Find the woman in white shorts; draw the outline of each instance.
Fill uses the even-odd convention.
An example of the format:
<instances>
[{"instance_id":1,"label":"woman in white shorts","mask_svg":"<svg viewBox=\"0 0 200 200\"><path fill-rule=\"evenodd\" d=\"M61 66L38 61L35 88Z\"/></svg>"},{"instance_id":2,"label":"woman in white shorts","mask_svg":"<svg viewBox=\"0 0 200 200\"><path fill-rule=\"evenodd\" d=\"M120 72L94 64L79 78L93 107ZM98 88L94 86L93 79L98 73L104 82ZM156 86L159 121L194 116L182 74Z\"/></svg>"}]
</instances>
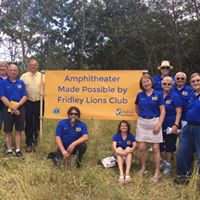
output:
<instances>
[{"instance_id":1,"label":"woman in white shorts","mask_svg":"<svg viewBox=\"0 0 200 200\"><path fill-rule=\"evenodd\" d=\"M158 182L160 175L160 153L159 144L163 142L162 129L162 124L165 117L165 113L164 101L162 96L160 92L155 91L153 88L153 80L149 74L144 74L140 80L140 87L142 91L137 95L135 103L135 108L137 113L139 117L137 122L136 131L136 140L138 144L139 156L141 167L138 174L142 176L146 170L146 165L147 149L146 144L148 143L152 144L154 162L155 168L153 177L151 179L152 182Z\"/></svg>"}]
</instances>

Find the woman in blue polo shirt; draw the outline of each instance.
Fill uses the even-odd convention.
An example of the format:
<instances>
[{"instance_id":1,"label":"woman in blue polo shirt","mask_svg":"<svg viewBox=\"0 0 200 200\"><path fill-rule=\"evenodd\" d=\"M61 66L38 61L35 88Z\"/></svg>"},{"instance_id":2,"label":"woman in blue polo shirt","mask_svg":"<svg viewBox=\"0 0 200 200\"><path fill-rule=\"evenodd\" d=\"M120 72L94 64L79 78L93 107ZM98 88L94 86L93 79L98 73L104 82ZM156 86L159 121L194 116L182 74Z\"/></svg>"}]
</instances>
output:
<instances>
[{"instance_id":1,"label":"woman in blue polo shirt","mask_svg":"<svg viewBox=\"0 0 200 200\"><path fill-rule=\"evenodd\" d=\"M118 182L122 183L125 181L129 181L131 180L130 173L129 175L132 162L132 154L134 150L135 150L137 145L135 139L135 138L130 132L130 125L128 122L123 120L119 123L117 132L113 137L113 149L117 157L118 165L120 174L119 177ZM124 177L123 167L124 161L126 165L126 168L125 175Z\"/></svg>"},{"instance_id":2,"label":"woman in blue polo shirt","mask_svg":"<svg viewBox=\"0 0 200 200\"><path fill-rule=\"evenodd\" d=\"M195 92L188 102L187 114L186 115L186 120L188 123L183 129L181 134L180 139L179 147L177 157L177 177L173 180L178 184L183 184L188 182L188 179L191 174L192 163L193 159L193 153L196 152L196 156L197 160L199 173L200 173L200 75L199 73L195 73L191 75L190 79L190 83Z\"/></svg>"},{"instance_id":3,"label":"woman in blue polo shirt","mask_svg":"<svg viewBox=\"0 0 200 200\"><path fill-rule=\"evenodd\" d=\"M181 109L182 104L180 99L178 95L173 91L172 90L174 82L172 78L170 77L164 77L162 81L162 85L163 91L162 93L164 100L166 112L165 118L162 126L163 132L163 143L160 144L160 149L162 157L161 163L164 170L163 169L163 174L167 175L168 174L170 173L172 168L171 163L172 158L173 154L176 150L176 143L178 131L179 123L180 123L181 115L182 107Z\"/></svg>"},{"instance_id":4,"label":"woman in blue polo shirt","mask_svg":"<svg viewBox=\"0 0 200 200\"><path fill-rule=\"evenodd\" d=\"M137 113L139 117L137 122L136 131L136 140L138 144L140 162L142 166L137 174L142 176L146 170L146 165L147 149L146 144L148 143L152 144L153 153L155 169L153 177L151 179L152 182L157 182L160 177L160 152L159 143L163 143L162 128L162 124L165 116L165 112L164 101L162 96L160 92L153 90L153 80L149 74L144 74L140 80L140 87L142 90L142 92L138 93L135 103L135 108Z\"/></svg>"}]
</instances>

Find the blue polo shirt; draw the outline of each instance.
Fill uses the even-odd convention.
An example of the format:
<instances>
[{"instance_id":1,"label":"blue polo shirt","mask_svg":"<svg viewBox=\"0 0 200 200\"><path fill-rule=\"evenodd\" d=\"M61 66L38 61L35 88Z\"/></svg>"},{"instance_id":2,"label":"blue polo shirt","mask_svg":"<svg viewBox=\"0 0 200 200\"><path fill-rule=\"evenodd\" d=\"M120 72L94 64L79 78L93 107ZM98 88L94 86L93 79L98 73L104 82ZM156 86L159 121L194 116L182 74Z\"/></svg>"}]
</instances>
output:
<instances>
[{"instance_id":1,"label":"blue polo shirt","mask_svg":"<svg viewBox=\"0 0 200 200\"><path fill-rule=\"evenodd\" d=\"M14 101L19 102L23 96L27 96L26 88L24 83L23 81L18 79L14 82L12 82L9 78L8 76L8 78L2 81L2 90L0 92L0 97L4 96L10 101Z\"/></svg>"},{"instance_id":2,"label":"blue polo shirt","mask_svg":"<svg viewBox=\"0 0 200 200\"><path fill-rule=\"evenodd\" d=\"M113 141L117 142L117 148L120 147L124 149L126 149L126 147L132 147L132 143L135 141L135 137L130 133L128 133L126 139L124 140L123 141L122 134L119 132L117 133L113 136Z\"/></svg>"},{"instance_id":3,"label":"blue polo shirt","mask_svg":"<svg viewBox=\"0 0 200 200\"><path fill-rule=\"evenodd\" d=\"M2 90L2 83L3 79L4 78L0 77L0 91L3 91ZM0 111L2 111L4 106L3 102L0 100ZM2 92L0 92L0 93L1 93Z\"/></svg>"},{"instance_id":4,"label":"blue polo shirt","mask_svg":"<svg viewBox=\"0 0 200 200\"><path fill-rule=\"evenodd\" d=\"M182 105L181 99L179 98L178 93L177 95L174 91L170 91L168 95L164 98L166 113L164 121L162 126L164 130L165 129L168 127L172 127L174 125L176 118L176 108L181 107ZM163 93L162 94L163 96Z\"/></svg>"},{"instance_id":5,"label":"blue polo shirt","mask_svg":"<svg viewBox=\"0 0 200 200\"><path fill-rule=\"evenodd\" d=\"M186 121L189 123L200 123L200 94L196 96L197 95L193 94L188 103L188 107L187 108L188 110L186 116Z\"/></svg>"},{"instance_id":6,"label":"blue polo shirt","mask_svg":"<svg viewBox=\"0 0 200 200\"><path fill-rule=\"evenodd\" d=\"M190 86L186 85L181 89L179 90L176 85L176 83L173 88L173 89L178 95L181 100L182 104L182 113L181 120L184 120L185 122L186 118L187 108L188 102L191 97L194 93L194 91Z\"/></svg>"},{"instance_id":7,"label":"blue polo shirt","mask_svg":"<svg viewBox=\"0 0 200 200\"><path fill-rule=\"evenodd\" d=\"M153 77L154 85L154 89L158 91L162 91L162 86L161 81L162 83L162 79L161 75L156 75L154 76Z\"/></svg>"},{"instance_id":8,"label":"blue polo shirt","mask_svg":"<svg viewBox=\"0 0 200 200\"><path fill-rule=\"evenodd\" d=\"M56 136L58 136L60 137L64 147L65 147L66 150L70 144L75 141L81 137L86 134L88 134L88 132L86 124L81 121L77 121L74 126L72 126L69 119L64 119L59 122L56 129Z\"/></svg>"},{"instance_id":9,"label":"blue polo shirt","mask_svg":"<svg viewBox=\"0 0 200 200\"><path fill-rule=\"evenodd\" d=\"M147 96L146 92L145 91L139 92L136 98L135 105L136 103L139 107L139 117L143 117L146 118L151 117L149 118L158 117L160 116L160 111L159 107L160 105L164 105L164 101L161 92L156 91L154 90L150 96Z\"/></svg>"}]
</instances>

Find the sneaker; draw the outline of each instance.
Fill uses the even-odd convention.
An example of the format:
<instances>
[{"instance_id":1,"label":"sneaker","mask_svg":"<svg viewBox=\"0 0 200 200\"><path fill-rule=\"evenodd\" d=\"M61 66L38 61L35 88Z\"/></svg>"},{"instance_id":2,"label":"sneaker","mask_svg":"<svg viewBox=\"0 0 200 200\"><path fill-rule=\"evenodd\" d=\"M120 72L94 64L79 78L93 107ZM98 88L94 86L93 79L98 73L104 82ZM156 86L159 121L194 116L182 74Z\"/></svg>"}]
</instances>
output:
<instances>
[{"instance_id":1,"label":"sneaker","mask_svg":"<svg viewBox=\"0 0 200 200\"><path fill-rule=\"evenodd\" d=\"M10 151L6 153L6 157L10 158L8 157L14 157L15 155L13 151Z\"/></svg>"},{"instance_id":2,"label":"sneaker","mask_svg":"<svg viewBox=\"0 0 200 200\"><path fill-rule=\"evenodd\" d=\"M62 167L61 166L63 163L63 158L61 156L57 156L57 155L53 158L52 159L52 160L54 164L54 166L58 167Z\"/></svg>"},{"instance_id":3,"label":"sneaker","mask_svg":"<svg viewBox=\"0 0 200 200\"><path fill-rule=\"evenodd\" d=\"M163 172L164 175L169 175L172 170L172 167L170 163L165 163L164 169Z\"/></svg>"},{"instance_id":4,"label":"sneaker","mask_svg":"<svg viewBox=\"0 0 200 200\"><path fill-rule=\"evenodd\" d=\"M16 158L17 157L24 159L24 157L21 151L18 151L14 154L16 154Z\"/></svg>"},{"instance_id":5,"label":"sneaker","mask_svg":"<svg viewBox=\"0 0 200 200\"><path fill-rule=\"evenodd\" d=\"M189 183L189 178L185 176L182 176L178 175L174 178L174 182L179 185L184 185L185 183L185 185Z\"/></svg>"},{"instance_id":6,"label":"sneaker","mask_svg":"<svg viewBox=\"0 0 200 200\"><path fill-rule=\"evenodd\" d=\"M76 157L76 166L77 168L81 168L82 164L82 162L78 157L77 155Z\"/></svg>"},{"instance_id":7,"label":"sneaker","mask_svg":"<svg viewBox=\"0 0 200 200\"><path fill-rule=\"evenodd\" d=\"M166 162L165 160L160 160L160 168L163 169L165 168Z\"/></svg>"}]
</instances>

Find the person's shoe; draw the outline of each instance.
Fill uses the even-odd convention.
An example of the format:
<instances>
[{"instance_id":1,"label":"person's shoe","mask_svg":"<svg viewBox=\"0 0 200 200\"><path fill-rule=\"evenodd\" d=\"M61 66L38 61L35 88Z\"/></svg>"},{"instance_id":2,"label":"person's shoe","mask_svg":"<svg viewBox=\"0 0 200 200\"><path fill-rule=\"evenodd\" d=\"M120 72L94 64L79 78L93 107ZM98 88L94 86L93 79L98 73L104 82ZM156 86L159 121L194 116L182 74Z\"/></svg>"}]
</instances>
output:
<instances>
[{"instance_id":1,"label":"person's shoe","mask_svg":"<svg viewBox=\"0 0 200 200\"><path fill-rule=\"evenodd\" d=\"M125 178L125 182L131 182L132 180L130 176L131 175L126 175Z\"/></svg>"},{"instance_id":2,"label":"person's shoe","mask_svg":"<svg viewBox=\"0 0 200 200\"><path fill-rule=\"evenodd\" d=\"M14 157L15 155L13 151L10 151L6 153L6 157L10 158L8 157Z\"/></svg>"},{"instance_id":3,"label":"person's shoe","mask_svg":"<svg viewBox=\"0 0 200 200\"><path fill-rule=\"evenodd\" d=\"M160 160L160 168L163 169L165 168L166 162L165 160Z\"/></svg>"},{"instance_id":4,"label":"person's shoe","mask_svg":"<svg viewBox=\"0 0 200 200\"><path fill-rule=\"evenodd\" d=\"M52 160L54 164L54 166L58 167L62 167L61 166L63 163L63 158L60 156L54 156L56 157L52 158Z\"/></svg>"},{"instance_id":5,"label":"person's shoe","mask_svg":"<svg viewBox=\"0 0 200 200\"><path fill-rule=\"evenodd\" d=\"M23 159L24 159L24 157L21 151L18 151L15 153L16 157Z\"/></svg>"},{"instance_id":6,"label":"person's shoe","mask_svg":"<svg viewBox=\"0 0 200 200\"><path fill-rule=\"evenodd\" d=\"M118 183L123 184L125 180L124 177L125 176L119 176L118 181Z\"/></svg>"},{"instance_id":7,"label":"person's shoe","mask_svg":"<svg viewBox=\"0 0 200 200\"><path fill-rule=\"evenodd\" d=\"M156 175L158 176L153 176L150 180L152 181L150 182L157 183L158 183L161 177L161 175Z\"/></svg>"},{"instance_id":8,"label":"person's shoe","mask_svg":"<svg viewBox=\"0 0 200 200\"><path fill-rule=\"evenodd\" d=\"M166 163L164 167L163 174L165 175L169 175L171 173L172 169L172 167L170 163Z\"/></svg>"},{"instance_id":9,"label":"person's shoe","mask_svg":"<svg viewBox=\"0 0 200 200\"><path fill-rule=\"evenodd\" d=\"M77 168L81 168L82 164L82 162L78 157L77 155L76 157L76 166Z\"/></svg>"},{"instance_id":10,"label":"person's shoe","mask_svg":"<svg viewBox=\"0 0 200 200\"><path fill-rule=\"evenodd\" d=\"M185 185L189 183L189 178L185 176L182 176L178 175L174 178L174 182L179 185Z\"/></svg>"},{"instance_id":11,"label":"person's shoe","mask_svg":"<svg viewBox=\"0 0 200 200\"><path fill-rule=\"evenodd\" d=\"M27 153L31 153L33 149L32 150L32 145L30 145L26 147L26 151Z\"/></svg>"}]
</instances>

